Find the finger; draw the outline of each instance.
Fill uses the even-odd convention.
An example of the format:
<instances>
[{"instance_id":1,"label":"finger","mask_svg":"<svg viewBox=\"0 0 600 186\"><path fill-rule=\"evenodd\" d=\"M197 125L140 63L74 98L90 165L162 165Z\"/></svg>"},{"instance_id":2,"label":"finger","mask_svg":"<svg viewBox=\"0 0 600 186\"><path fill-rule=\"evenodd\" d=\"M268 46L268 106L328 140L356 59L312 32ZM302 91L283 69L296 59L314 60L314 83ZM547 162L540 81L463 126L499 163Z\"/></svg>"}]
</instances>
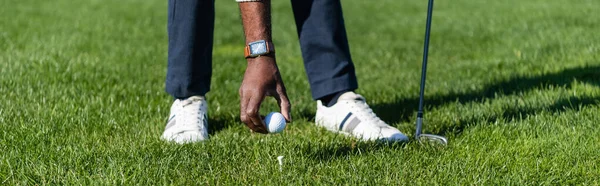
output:
<instances>
[{"instance_id":1,"label":"finger","mask_svg":"<svg viewBox=\"0 0 600 186\"><path fill-rule=\"evenodd\" d=\"M264 120L261 120L259 116L257 120L257 117L250 117L255 128L254 127L254 131L260 133L265 134L269 133L263 121Z\"/></svg>"},{"instance_id":2,"label":"finger","mask_svg":"<svg viewBox=\"0 0 600 186\"><path fill-rule=\"evenodd\" d=\"M245 99L241 102L240 117L241 121L253 132L257 132L264 133L261 131L265 130L260 128L262 126L258 125L258 126L254 124L253 120L249 117L246 111L248 100L249 102L249 99Z\"/></svg>"},{"instance_id":3,"label":"finger","mask_svg":"<svg viewBox=\"0 0 600 186\"><path fill-rule=\"evenodd\" d=\"M291 111L291 104L288 98L286 93L285 88L278 88L277 93L274 97L277 101L280 108L280 110L282 114L288 123L291 122L292 122Z\"/></svg>"},{"instance_id":4,"label":"finger","mask_svg":"<svg viewBox=\"0 0 600 186\"><path fill-rule=\"evenodd\" d=\"M247 112L248 104L251 99L252 98L250 98L252 94L247 91L242 90L244 89L240 89L240 118L243 123L253 132L266 133L266 128L262 126L265 126L263 125L256 125L253 120L252 120L248 114L250 112Z\"/></svg>"},{"instance_id":5,"label":"finger","mask_svg":"<svg viewBox=\"0 0 600 186\"><path fill-rule=\"evenodd\" d=\"M253 96L253 97L249 99L246 109L246 115L250 121L251 122L247 125L252 125L252 127L255 132L261 133L265 134L269 132L266 130L266 126L262 120L259 113L260 106L263 100L264 100L264 96L261 95L263 94L258 94L262 96Z\"/></svg>"},{"instance_id":6,"label":"finger","mask_svg":"<svg viewBox=\"0 0 600 186\"><path fill-rule=\"evenodd\" d=\"M244 97L244 95L243 91L240 91L240 120L244 123L251 129L253 129L253 127L249 124L251 124L251 120L249 118L246 113L246 110L249 99L246 97Z\"/></svg>"}]
</instances>

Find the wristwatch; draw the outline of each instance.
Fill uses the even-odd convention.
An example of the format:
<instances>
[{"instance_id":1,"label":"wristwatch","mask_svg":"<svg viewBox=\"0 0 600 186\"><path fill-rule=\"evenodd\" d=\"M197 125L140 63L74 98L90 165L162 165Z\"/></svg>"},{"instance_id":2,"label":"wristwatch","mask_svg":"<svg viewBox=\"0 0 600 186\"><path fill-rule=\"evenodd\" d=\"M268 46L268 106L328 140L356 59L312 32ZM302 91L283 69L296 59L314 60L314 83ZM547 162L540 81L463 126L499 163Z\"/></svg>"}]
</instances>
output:
<instances>
[{"instance_id":1,"label":"wristwatch","mask_svg":"<svg viewBox=\"0 0 600 186\"><path fill-rule=\"evenodd\" d=\"M245 51L244 51L246 59L247 58L252 58L257 57L262 55L266 55L273 54L275 51L274 46L272 42L263 40L258 40L260 41L255 41L250 43L245 47Z\"/></svg>"}]
</instances>

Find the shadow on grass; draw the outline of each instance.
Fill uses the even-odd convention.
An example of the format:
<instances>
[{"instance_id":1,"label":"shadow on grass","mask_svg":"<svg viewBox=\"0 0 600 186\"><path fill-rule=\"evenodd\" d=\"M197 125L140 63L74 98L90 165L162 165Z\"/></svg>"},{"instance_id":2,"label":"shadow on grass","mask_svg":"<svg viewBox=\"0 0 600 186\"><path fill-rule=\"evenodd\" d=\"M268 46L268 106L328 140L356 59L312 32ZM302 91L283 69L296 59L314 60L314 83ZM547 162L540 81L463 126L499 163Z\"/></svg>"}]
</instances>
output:
<instances>
[{"instance_id":1,"label":"shadow on grass","mask_svg":"<svg viewBox=\"0 0 600 186\"><path fill-rule=\"evenodd\" d=\"M600 66L587 66L567 69L554 73L549 73L536 76L519 76L504 80L499 81L484 88L480 91L476 91L467 93L452 93L445 95L441 95L429 96L425 98L426 110L442 106L449 103L457 102L463 104L473 102L479 102L502 95L512 95L536 89L544 89L550 86L570 87L574 81L582 82L600 86ZM537 112L544 110L548 110L552 112L561 112L569 108L581 107L593 104L597 104L600 97L572 97L567 99L557 101L554 105L544 108L531 108L527 109L510 107L501 115L497 116L491 116L487 118L475 118L464 120L460 120L454 125L442 127L437 133L443 135L451 132L456 134L460 133L469 125L480 121L494 122L501 118L507 120L513 120L517 118L524 118ZM377 104L372 105L373 110L384 120L391 123L396 123L402 121L409 121L417 110L419 97L399 99L391 103Z\"/></svg>"},{"instance_id":2,"label":"shadow on grass","mask_svg":"<svg viewBox=\"0 0 600 186\"><path fill-rule=\"evenodd\" d=\"M494 123L500 120L507 121L523 120L524 119L531 115L534 115L542 111L545 111L555 113L563 112L567 110L572 110L579 111L584 107L588 105L593 105L597 104L600 105L600 96L592 97L587 96L583 97L572 97L559 100L553 104L547 107L530 108L508 107L504 108L503 113L497 114L481 117L473 117L460 119L452 125L445 125L441 127L437 133L438 135L442 135L451 133L456 134L460 134L464 130L470 126L477 123Z\"/></svg>"},{"instance_id":3,"label":"shadow on grass","mask_svg":"<svg viewBox=\"0 0 600 186\"><path fill-rule=\"evenodd\" d=\"M224 120L220 119L220 117L209 117L208 121L209 125L208 124L209 135L211 136L226 128L228 128L235 124L232 122L227 122Z\"/></svg>"}]
</instances>

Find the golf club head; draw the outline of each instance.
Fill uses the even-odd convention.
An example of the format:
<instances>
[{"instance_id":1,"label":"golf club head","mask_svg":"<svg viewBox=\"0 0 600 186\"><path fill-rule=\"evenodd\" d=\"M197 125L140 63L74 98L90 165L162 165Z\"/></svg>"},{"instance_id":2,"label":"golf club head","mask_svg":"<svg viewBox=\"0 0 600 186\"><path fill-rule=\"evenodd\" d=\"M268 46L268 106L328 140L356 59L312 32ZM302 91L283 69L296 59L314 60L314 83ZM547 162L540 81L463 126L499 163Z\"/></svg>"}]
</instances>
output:
<instances>
[{"instance_id":1,"label":"golf club head","mask_svg":"<svg viewBox=\"0 0 600 186\"><path fill-rule=\"evenodd\" d=\"M421 143L424 143L422 142L438 144L445 146L448 144L448 140L445 137L431 134L420 134L417 139Z\"/></svg>"}]
</instances>

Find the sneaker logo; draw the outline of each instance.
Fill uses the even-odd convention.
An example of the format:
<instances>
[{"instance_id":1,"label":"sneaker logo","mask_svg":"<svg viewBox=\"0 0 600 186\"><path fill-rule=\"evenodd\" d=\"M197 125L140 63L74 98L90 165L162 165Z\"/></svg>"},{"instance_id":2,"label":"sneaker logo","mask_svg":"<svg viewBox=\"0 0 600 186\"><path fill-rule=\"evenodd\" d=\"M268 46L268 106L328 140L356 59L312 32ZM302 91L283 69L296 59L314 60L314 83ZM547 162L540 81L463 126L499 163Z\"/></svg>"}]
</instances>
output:
<instances>
[{"instance_id":1,"label":"sneaker logo","mask_svg":"<svg viewBox=\"0 0 600 186\"><path fill-rule=\"evenodd\" d=\"M349 112L342 121L339 127L339 130L342 130L346 121L348 120L351 115L352 117L352 112Z\"/></svg>"},{"instance_id":2,"label":"sneaker logo","mask_svg":"<svg viewBox=\"0 0 600 186\"><path fill-rule=\"evenodd\" d=\"M167 122L167 127L166 125L165 130L169 129L171 127L176 124L175 119L174 121L176 115L174 115L170 117Z\"/></svg>"},{"instance_id":3,"label":"sneaker logo","mask_svg":"<svg viewBox=\"0 0 600 186\"><path fill-rule=\"evenodd\" d=\"M356 117L354 117L347 125L345 130L346 132L350 132L350 133L355 129L358 124L360 124L361 120Z\"/></svg>"}]
</instances>

